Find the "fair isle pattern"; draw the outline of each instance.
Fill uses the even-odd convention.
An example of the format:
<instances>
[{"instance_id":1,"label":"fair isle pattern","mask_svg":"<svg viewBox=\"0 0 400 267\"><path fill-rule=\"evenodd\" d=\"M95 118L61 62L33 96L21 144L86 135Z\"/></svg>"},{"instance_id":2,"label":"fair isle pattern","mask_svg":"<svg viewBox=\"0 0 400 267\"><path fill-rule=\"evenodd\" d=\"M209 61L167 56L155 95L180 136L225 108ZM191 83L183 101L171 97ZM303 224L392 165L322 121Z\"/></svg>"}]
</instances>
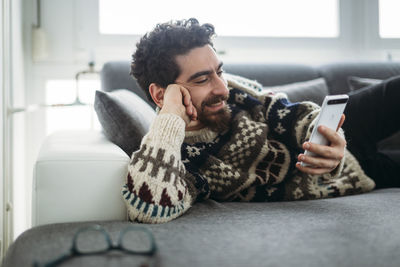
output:
<instances>
[{"instance_id":1,"label":"fair isle pattern","mask_svg":"<svg viewBox=\"0 0 400 267\"><path fill-rule=\"evenodd\" d=\"M194 188L190 186L191 180L191 176L185 176L185 169L183 164L180 159L180 153L174 153L173 147L179 131L172 139L166 138L162 141L158 140L151 145L147 145L145 141L155 138L150 134L144 137L143 142L139 150L134 153L128 168L128 173L126 183L122 189L123 198L127 207L129 220L134 221L152 223L160 223L169 221L179 216L189 208L194 200L192 198ZM155 119L152 127L161 128L165 128L167 133L174 133L173 129L167 127L178 128L184 126L180 118L172 115L162 115Z\"/></svg>"},{"instance_id":2,"label":"fair isle pattern","mask_svg":"<svg viewBox=\"0 0 400 267\"><path fill-rule=\"evenodd\" d=\"M182 164L175 159L174 155L166 156L166 151L160 148L155 151L153 147L148 147L144 144L132 160L129 167L129 171L126 184L123 188L123 195L126 201L129 205L128 213L136 214L139 216L128 216L136 218L139 221L146 221L152 218L156 218L167 221L178 216L185 208L183 196L186 195L188 190L184 181L180 179L184 174L184 168ZM134 181L131 175L134 169L140 172L148 172L149 181L144 180ZM159 190L150 190L151 187L155 187ZM160 185L155 184L160 182ZM148 216L145 218L145 214Z\"/></svg>"},{"instance_id":3,"label":"fair isle pattern","mask_svg":"<svg viewBox=\"0 0 400 267\"><path fill-rule=\"evenodd\" d=\"M128 210L128 218L136 218L132 221L143 222L155 222L159 223L162 222L166 222L179 216L180 213L184 212L185 208L183 202L176 206L164 206L160 204L158 205L154 203L144 202L146 201L142 199L134 192L130 192L128 186L124 184L122 193L125 201L129 203L130 207Z\"/></svg>"},{"instance_id":4,"label":"fair isle pattern","mask_svg":"<svg viewBox=\"0 0 400 267\"><path fill-rule=\"evenodd\" d=\"M249 166L259 151L254 151L253 147L257 144L257 138L260 138L262 136L266 137L267 129L266 125L255 122L245 115L242 115L238 121L238 123L234 123L237 129L233 135L230 143L226 148L226 154L222 156L222 160L237 168Z\"/></svg>"},{"instance_id":5,"label":"fair isle pattern","mask_svg":"<svg viewBox=\"0 0 400 267\"><path fill-rule=\"evenodd\" d=\"M376 186L373 180L366 176L355 158L350 152L346 150L345 161L340 176L332 177L329 173L322 176L314 175L308 176L300 172L295 173L284 185L286 192L282 200L304 200L324 198L343 196L348 195L359 194L371 191Z\"/></svg>"},{"instance_id":6,"label":"fair isle pattern","mask_svg":"<svg viewBox=\"0 0 400 267\"><path fill-rule=\"evenodd\" d=\"M289 151L288 147L295 146L297 151L299 145L294 144L295 140L291 135L276 130L270 131L268 126L280 125L289 133L294 131L293 127L298 118L297 113L300 103L291 103L281 96L266 100L267 105L245 92L236 88L231 88L228 103L232 112L231 130L207 144L203 143L184 144L188 153L182 153L182 159L185 165L190 164L200 167L201 177L208 182L211 192L210 197L219 200L225 200L233 198L237 198L236 194L251 187L276 184L282 182L288 173L289 169L293 168L294 156ZM219 145L222 139L229 139L228 143L223 146ZM246 193L246 197L238 197L249 201L250 194ZM265 124L265 118L268 118L269 125ZM273 188L268 191L272 197ZM187 170L192 170L188 165ZM265 201L269 197L264 197Z\"/></svg>"},{"instance_id":7,"label":"fair isle pattern","mask_svg":"<svg viewBox=\"0 0 400 267\"><path fill-rule=\"evenodd\" d=\"M296 156L302 151L301 144L309 138L320 108L312 102L290 103L284 95L262 91L262 85L238 76L227 75L230 92L228 104L232 117L229 131L218 134L206 129L185 136L185 122L179 117L172 114L163 114L156 117L148 133L143 139L140 149L133 154L128 169L126 182L122 189L122 193L130 220L149 223L160 223L169 221L182 215L197 201L209 198L232 201L271 201L313 199L332 197L368 192L374 188L374 182L364 174L356 159L347 151L340 165L333 172L320 176L303 174L295 168Z\"/></svg>"}]
</instances>

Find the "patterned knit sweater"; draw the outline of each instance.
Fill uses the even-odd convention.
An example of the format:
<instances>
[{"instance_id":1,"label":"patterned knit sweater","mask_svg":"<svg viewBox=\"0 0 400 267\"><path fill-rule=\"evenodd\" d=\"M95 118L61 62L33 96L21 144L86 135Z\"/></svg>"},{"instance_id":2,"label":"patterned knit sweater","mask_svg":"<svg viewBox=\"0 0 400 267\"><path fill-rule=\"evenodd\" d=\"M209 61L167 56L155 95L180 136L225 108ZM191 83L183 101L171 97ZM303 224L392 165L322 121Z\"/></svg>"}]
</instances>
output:
<instances>
[{"instance_id":1,"label":"patterned knit sweater","mask_svg":"<svg viewBox=\"0 0 400 267\"><path fill-rule=\"evenodd\" d=\"M311 175L300 172L295 166L298 154L303 152L301 145L309 138L319 111L319 106L311 102L290 103L284 94L276 94L263 90L260 84L238 76L226 75L230 92L228 104L232 117L229 131L222 133L214 132L207 128L197 131L185 132L185 122L179 116L171 114L158 115L153 122L148 133L143 139L139 150L133 153L128 168L128 176L122 192L130 220L149 223L160 223L169 221L183 214L197 201L209 198L221 201L280 201L313 199L342 196L367 192L373 189L375 184L363 171L354 156L348 150L338 167L330 173L323 175Z\"/></svg>"}]
</instances>

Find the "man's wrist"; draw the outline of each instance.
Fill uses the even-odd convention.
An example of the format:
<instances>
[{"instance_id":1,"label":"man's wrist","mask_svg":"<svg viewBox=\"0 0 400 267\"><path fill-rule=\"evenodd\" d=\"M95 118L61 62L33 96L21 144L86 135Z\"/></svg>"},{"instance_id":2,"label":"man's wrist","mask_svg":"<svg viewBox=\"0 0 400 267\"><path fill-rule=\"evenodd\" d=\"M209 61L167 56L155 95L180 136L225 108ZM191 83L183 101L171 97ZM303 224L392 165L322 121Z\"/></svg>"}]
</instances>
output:
<instances>
[{"instance_id":1,"label":"man's wrist","mask_svg":"<svg viewBox=\"0 0 400 267\"><path fill-rule=\"evenodd\" d=\"M147 138L151 139L153 144L154 142L158 146L166 148L169 147L180 148L183 142L185 135L185 130L186 124L184 120L179 116L175 114L171 113L165 113L161 114L161 111L158 116L157 115L152 124L149 132Z\"/></svg>"},{"instance_id":2,"label":"man's wrist","mask_svg":"<svg viewBox=\"0 0 400 267\"><path fill-rule=\"evenodd\" d=\"M160 111L159 113L160 115L165 114L170 114L175 115L179 117L184 121L186 125L190 122L189 118L184 114L175 108L171 108L163 107Z\"/></svg>"}]
</instances>

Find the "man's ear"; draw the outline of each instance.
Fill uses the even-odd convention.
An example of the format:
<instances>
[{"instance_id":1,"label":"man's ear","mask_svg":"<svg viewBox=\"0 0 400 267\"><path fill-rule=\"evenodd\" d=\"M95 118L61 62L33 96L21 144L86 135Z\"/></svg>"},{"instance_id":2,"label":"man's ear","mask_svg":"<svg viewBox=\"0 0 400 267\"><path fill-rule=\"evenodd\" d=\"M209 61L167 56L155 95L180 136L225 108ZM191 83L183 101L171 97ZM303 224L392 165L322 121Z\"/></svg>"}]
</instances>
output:
<instances>
[{"instance_id":1,"label":"man's ear","mask_svg":"<svg viewBox=\"0 0 400 267\"><path fill-rule=\"evenodd\" d=\"M162 108L163 104L163 100L165 89L166 88L163 88L157 84L155 83L151 83L149 87L149 91L152 98L156 105L160 108Z\"/></svg>"}]
</instances>

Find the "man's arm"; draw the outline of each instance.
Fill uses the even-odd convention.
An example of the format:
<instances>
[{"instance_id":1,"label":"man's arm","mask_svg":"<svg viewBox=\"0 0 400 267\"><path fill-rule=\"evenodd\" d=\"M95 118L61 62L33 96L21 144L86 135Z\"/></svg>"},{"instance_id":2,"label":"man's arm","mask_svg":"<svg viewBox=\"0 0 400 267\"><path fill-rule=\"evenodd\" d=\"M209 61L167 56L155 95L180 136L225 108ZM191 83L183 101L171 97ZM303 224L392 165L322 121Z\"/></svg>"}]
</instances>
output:
<instances>
[{"instance_id":1,"label":"man's arm","mask_svg":"<svg viewBox=\"0 0 400 267\"><path fill-rule=\"evenodd\" d=\"M131 161L128 167L129 172L127 178L126 183L123 188L123 194L130 220L149 223L160 223L169 221L183 214L186 210L190 208L197 196L197 191L195 187L193 178L190 174L186 172L184 165L181 160L181 148L185 135L185 128L187 123L191 120L189 116L193 117L196 113L193 114L190 98L185 89L175 85L167 90L163 90L162 108L159 114L153 122L148 133L143 139L139 150L132 155Z\"/></svg>"},{"instance_id":2,"label":"man's arm","mask_svg":"<svg viewBox=\"0 0 400 267\"><path fill-rule=\"evenodd\" d=\"M346 143L343 132L340 128L344 121L343 117L336 131L325 128L319 129L321 132L330 142L330 146L323 146L306 142L309 140L316 118L319 113L320 107L312 102L291 103L287 101L286 95L281 93L275 94L267 90L263 90L262 85L254 81L249 80L245 78L233 75L227 75L228 83L231 87L238 88L265 105L265 119L271 129L278 136L287 136L293 140L292 142L294 146L302 150L309 150L319 155L318 157L306 157L302 152L298 156L298 160L315 165L312 167L304 167L297 163L296 166L300 171L310 174L321 174L330 173L334 175L339 173L342 165Z\"/></svg>"}]
</instances>

